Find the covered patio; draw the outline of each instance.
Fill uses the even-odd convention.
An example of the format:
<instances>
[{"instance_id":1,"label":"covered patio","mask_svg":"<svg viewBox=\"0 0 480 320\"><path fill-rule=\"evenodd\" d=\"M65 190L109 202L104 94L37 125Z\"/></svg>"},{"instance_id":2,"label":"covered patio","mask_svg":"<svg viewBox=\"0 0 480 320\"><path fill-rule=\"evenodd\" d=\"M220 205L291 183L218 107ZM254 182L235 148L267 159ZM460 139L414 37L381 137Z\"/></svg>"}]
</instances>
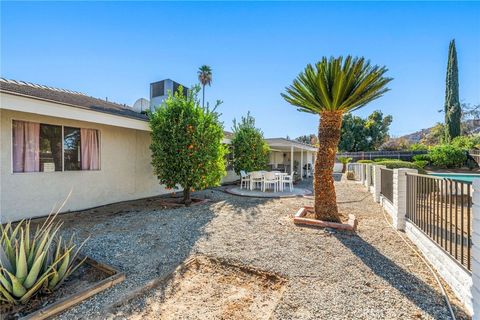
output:
<instances>
[{"instance_id":1,"label":"covered patio","mask_svg":"<svg viewBox=\"0 0 480 320\"><path fill-rule=\"evenodd\" d=\"M289 174L293 172L297 179L301 180L313 176L313 171L316 153L316 149L314 146L291 140L284 138L271 138L265 140L271 148L269 164L271 170L276 170L289 173Z\"/></svg>"}]
</instances>

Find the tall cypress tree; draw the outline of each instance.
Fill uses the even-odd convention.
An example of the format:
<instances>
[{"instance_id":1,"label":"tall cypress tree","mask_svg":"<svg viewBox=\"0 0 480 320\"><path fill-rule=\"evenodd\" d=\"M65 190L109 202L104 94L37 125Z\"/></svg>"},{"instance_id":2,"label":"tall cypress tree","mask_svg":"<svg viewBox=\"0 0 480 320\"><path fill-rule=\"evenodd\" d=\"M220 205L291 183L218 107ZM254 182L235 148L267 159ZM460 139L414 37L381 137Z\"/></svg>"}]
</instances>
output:
<instances>
[{"instance_id":1,"label":"tall cypress tree","mask_svg":"<svg viewBox=\"0 0 480 320\"><path fill-rule=\"evenodd\" d=\"M461 109L459 99L458 67L457 62L457 55L455 45L455 40L450 41L446 80L446 89L444 110L445 112L445 141L450 142L454 138L461 134L460 128L461 126Z\"/></svg>"}]
</instances>

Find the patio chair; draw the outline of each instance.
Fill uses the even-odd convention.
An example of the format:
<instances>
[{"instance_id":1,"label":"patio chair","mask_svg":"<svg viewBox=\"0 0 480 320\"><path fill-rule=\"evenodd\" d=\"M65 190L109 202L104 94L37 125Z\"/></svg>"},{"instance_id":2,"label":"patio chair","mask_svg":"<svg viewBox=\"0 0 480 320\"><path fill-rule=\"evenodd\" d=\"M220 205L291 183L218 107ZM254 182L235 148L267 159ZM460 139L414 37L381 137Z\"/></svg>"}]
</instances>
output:
<instances>
[{"instance_id":1,"label":"patio chair","mask_svg":"<svg viewBox=\"0 0 480 320\"><path fill-rule=\"evenodd\" d=\"M276 172L266 172L263 179L263 190L261 191L265 192L267 188L267 186L272 186L273 184L273 188L274 192L277 192L278 182L279 182L278 177L279 176L274 173Z\"/></svg>"},{"instance_id":2,"label":"patio chair","mask_svg":"<svg viewBox=\"0 0 480 320\"><path fill-rule=\"evenodd\" d=\"M260 184L260 189L263 179L263 173L259 171L255 171L250 173L250 190L251 190L255 189L257 184Z\"/></svg>"},{"instance_id":3,"label":"patio chair","mask_svg":"<svg viewBox=\"0 0 480 320\"><path fill-rule=\"evenodd\" d=\"M282 190L285 185L288 185L289 187L290 192L293 192L293 174L289 174L291 175L284 175L282 179Z\"/></svg>"},{"instance_id":4,"label":"patio chair","mask_svg":"<svg viewBox=\"0 0 480 320\"><path fill-rule=\"evenodd\" d=\"M243 187L243 184L245 184L245 188L248 189L249 189L250 180L250 176L243 170L240 171L241 178L240 185L240 189L244 188Z\"/></svg>"}]
</instances>

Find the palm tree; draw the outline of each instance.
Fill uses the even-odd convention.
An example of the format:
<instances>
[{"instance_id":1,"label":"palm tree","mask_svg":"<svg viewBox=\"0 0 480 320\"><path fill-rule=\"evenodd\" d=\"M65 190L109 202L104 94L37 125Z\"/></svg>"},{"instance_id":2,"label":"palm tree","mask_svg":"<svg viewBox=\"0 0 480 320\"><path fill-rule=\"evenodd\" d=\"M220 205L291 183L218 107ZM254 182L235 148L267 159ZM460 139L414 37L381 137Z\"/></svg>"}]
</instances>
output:
<instances>
[{"instance_id":1,"label":"palm tree","mask_svg":"<svg viewBox=\"0 0 480 320\"><path fill-rule=\"evenodd\" d=\"M363 58L353 58L349 56L328 59L324 57L313 66L309 63L304 71L300 73L291 86L286 88L286 93L282 93L282 97L301 111L320 115L319 134L318 132L319 144L315 165L314 185L315 201L315 218L327 221L340 222L333 179L333 168L340 136L343 114L360 108L380 97L389 90L386 86L392 79L383 76L388 71L385 67L373 66Z\"/></svg>"},{"instance_id":2,"label":"palm tree","mask_svg":"<svg viewBox=\"0 0 480 320\"><path fill-rule=\"evenodd\" d=\"M212 81L212 71L211 67L207 65L204 65L199 68L198 73L198 78L203 87L202 90L202 105L204 108L205 92L205 86L208 85L210 86Z\"/></svg>"},{"instance_id":3,"label":"palm tree","mask_svg":"<svg viewBox=\"0 0 480 320\"><path fill-rule=\"evenodd\" d=\"M338 157L338 159L342 164L342 173L345 173L346 171L346 170L348 163L352 161L352 158L350 157Z\"/></svg>"}]
</instances>

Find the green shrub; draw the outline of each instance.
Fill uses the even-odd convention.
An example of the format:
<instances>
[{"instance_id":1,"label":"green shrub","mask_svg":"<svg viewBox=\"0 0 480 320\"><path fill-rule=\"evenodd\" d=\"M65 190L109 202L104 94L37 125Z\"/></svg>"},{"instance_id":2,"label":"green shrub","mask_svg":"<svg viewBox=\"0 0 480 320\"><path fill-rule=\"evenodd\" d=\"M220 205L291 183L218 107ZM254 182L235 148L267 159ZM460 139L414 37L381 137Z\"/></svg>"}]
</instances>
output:
<instances>
[{"instance_id":1,"label":"green shrub","mask_svg":"<svg viewBox=\"0 0 480 320\"><path fill-rule=\"evenodd\" d=\"M419 160L412 162L419 167L423 169L424 168L428 165L429 161L423 160Z\"/></svg>"},{"instance_id":2,"label":"green shrub","mask_svg":"<svg viewBox=\"0 0 480 320\"><path fill-rule=\"evenodd\" d=\"M270 150L269 145L265 142L262 131L255 127L255 120L248 112L246 117L242 117L240 122L233 121L233 131L234 135L231 141L232 150L234 155L233 160L233 166L236 173L239 174L241 170L249 172L266 169L269 161L269 154ZM298 168L298 161L296 165Z\"/></svg>"},{"instance_id":3,"label":"green shrub","mask_svg":"<svg viewBox=\"0 0 480 320\"><path fill-rule=\"evenodd\" d=\"M422 143L415 143L409 146L409 150L414 151L426 151L428 150L428 146Z\"/></svg>"},{"instance_id":4,"label":"green shrub","mask_svg":"<svg viewBox=\"0 0 480 320\"><path fill-rule=\"evenodd\" d=\"M224 136L223 126L215 109L211 110L208 106L203 108L196 97L200 88L196 87L189 91L187 96L183 96L183 90L181 86L174 95L170 94L154 112L149 114L149 123L152 130L151 135L152 139L150 147L152 154L152 164L156 175L160 183L171 189L183 188L183 201L187 206L191 204L191 191L204 189L211 186L219 185L222 178L226 173L226 165L225 156L228 150L222 143Z\"/></svg>"},{"instance_id":5,"label":"green shrub","mask_svg":"<svg viewBox=\"0 0 480 320\"><path fill-rule=\"evenodd\" d=\"M427 161L428 164L431 160L430 155L428 154L421 154L413 156L413 159L414 163L416 161Z\"/></svg>"},{"instance_id":6,"label":"green shrub","mask_svg":"<svg viewBox=\"0 0 480 320\"><path fill-rule=\"evenodd\" d=\"M456 146L444 144L446 145L442 145L436 146L430 149L429 153L430 161L433 166L447 168L451 168L458 167L462 166L467 159L466 151Z\"/></svg>"},{"instance_id":7,"label":"green shrub","mask_svg":"<svg viewBox=\"0 0 480 320\"><path fill-rule=\"evenodd\" d=\"M359 160L355 162L358 163L368 163L366 164L371 163L375 162L372 160Z\"/></svg>"},{"instance_id":8,"label":"green shrub","mask_svg":"<svg viewBox=\"0 0 480 320\"><path fill-rule=\"evenodd\" d=\"M374 162L378 162L387 161L395 160L396 159L386 158L377 158L373 159Z\"/></svg>"},{"instance_id":9,"label":"green shrub","mask_svg":"<svg viewBox=\"0 0 480 320\"><path fill-rule=\"evenodd\" d=\"M451 145L458 148L465 150L470 150L479 146L480 146L480 134L474 134L476 135L466 136L459 136L455 138L451 141Z\"/></svg>"},{"instance_id":10,"label":"green shrub","mask_svg":"<svg viewBox=\"0 0 480 320\"><path fill-rule=\"evenodd\" d=\"M22 221L14 228L10 222L4 226L0 225L0 302L12 305L25 304L38 293L49 293L57 289L71 273L73 273L85 260L78 261L77 256L83 244L78 247L74 244L73 235L69 240L57 235L62 223L54 223L55 216L50 216L42 226L37 228L33 236L29 233L31 221Z\"/></svg>"},{"instance_id":11,"label":"green shrub","mask_svg":"<svg viewBox=\"0 0 480 320\"><path fill-rule=\"evenodd\" d=\"M387 160L389 161L384 161L376 163L377 165L381 165L385 166L390 169L406 168L417 169L419 173L424 174L427 172L422 168L414 163L405 161L397 160Z\"/></svg>"}]
</instances>

